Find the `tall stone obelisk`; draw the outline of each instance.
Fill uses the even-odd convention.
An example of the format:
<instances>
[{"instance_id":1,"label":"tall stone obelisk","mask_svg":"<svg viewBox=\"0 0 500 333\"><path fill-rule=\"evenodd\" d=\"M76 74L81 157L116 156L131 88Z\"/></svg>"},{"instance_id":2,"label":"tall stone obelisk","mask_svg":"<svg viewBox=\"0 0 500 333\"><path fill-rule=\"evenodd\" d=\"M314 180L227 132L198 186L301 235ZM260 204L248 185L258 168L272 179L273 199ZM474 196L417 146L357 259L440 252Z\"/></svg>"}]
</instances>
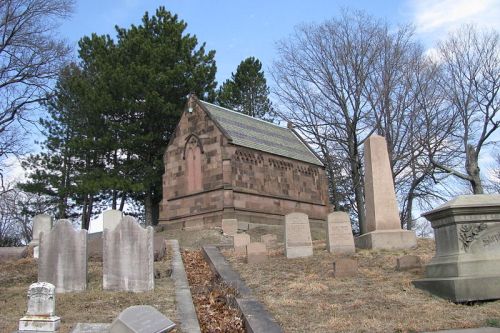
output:
<instances>
[{"instance_id":1,"label":"tall stone obelisk","mask_svg":"<svg viewBox=\"0 0 500 333\"><path fill-rule=\"evenodd\" d=\"M372 249L393 249L410 248L416 246L416 236L414 231L402 230L400 222L398 206L396 198L385 138L377 135L373 135L365 141L365 185L366 233L356 238L356 247Z\"/></svg>"}]
</instances>

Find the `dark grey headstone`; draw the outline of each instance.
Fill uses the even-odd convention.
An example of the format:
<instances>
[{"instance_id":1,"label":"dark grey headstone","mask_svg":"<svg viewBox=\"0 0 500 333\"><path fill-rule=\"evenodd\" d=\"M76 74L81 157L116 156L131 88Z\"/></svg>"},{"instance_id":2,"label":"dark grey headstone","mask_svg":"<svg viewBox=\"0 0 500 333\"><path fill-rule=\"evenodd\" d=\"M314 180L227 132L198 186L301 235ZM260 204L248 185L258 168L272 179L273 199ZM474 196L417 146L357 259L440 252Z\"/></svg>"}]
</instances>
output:
<instances>
[{"instance_id":1,"label":"dark grey headstone","mask_svg":"<svg viewBox=\"0 0 500 333\"><path fill-rule=\"evenodd\" d=\"M176 325L169 319L153 307L146 305L142 305L138 306L132 306L122 311L119 315L113 322L109 331L111 333L160 333L169 332L174 329Z\"/></svg>"}]
</instances>

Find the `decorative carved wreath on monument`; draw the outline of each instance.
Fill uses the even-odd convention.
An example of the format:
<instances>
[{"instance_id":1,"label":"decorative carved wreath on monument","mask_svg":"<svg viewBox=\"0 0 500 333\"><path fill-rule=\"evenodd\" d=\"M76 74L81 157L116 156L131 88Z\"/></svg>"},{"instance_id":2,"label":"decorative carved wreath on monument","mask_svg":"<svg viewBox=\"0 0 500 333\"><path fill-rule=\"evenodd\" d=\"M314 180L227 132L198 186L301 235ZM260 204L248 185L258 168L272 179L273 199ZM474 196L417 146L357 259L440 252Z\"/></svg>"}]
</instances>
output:
<instances>
[{"instance_id":1,"label":"decorative carved wreath on monument","mask_svg":"<svg viewBox=\"0 0 500 333\"><path fill-rule=\"evenodd\" d=\"M484 230L487 229L487 225L484 223L482 223L478 225L474 224L464 224L460 226L459 232L459 238L462 243L463 248L465 252L468 252L471 243L476 239L477 239L479 233Z\"/></svg>"}]
</instances>

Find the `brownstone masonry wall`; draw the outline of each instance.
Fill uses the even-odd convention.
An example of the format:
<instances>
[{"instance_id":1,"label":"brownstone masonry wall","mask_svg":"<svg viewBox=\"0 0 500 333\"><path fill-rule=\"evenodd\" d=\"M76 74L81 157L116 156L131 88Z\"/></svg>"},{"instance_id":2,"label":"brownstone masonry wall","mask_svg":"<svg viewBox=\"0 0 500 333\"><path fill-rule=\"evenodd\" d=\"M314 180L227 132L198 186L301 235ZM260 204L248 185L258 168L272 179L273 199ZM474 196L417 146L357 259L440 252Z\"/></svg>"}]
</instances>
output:
<instances>
[{"instance_id":1,"label":"brownstone masonry wall","mask_svg":"<svg viewBox=\"0 0 500 333\"><path fill-rule=\"evenodd\" d=\"M329 211L326 175L322 167L259 151L231 144L218 127L198 104L193 103L192 112L184 111L174 135L164 155L165 171L163 178L163 198L160 208L160 222L170 227L195 227L201 225L220 225L222 218L237 218L243 222L269 224L282 224L284 215L293 212L302 212L308 214L311 220L325 220Z\"/></svg>"},{"instance_id":2,"label":"brownstone masonry wall","mask_svg":"<svg viewBox=\"0 0 500 333\"><path fill-rule=\"evenodd\" d=\"M165 172L163 176L163 198L160 208L160 224L169 221L174 223L179 219L183 219L187 217L202 216L208 213L223 210L223 196L221 144L225 139L217 127L203 110L195 104L191 112L184 111L173 138L167 148L164 156ZM188 175L187 164L184 158L188 147L197 147L202 152L199 156L201 160L201 187L194 190L190 189Z\"/></svg>"},{"instance_id":3,"label":"brownstone masonry wall","mask_svg":"<svg viewBox=\"0 0 500 333\"><path fill-rule=\"evenodd\" d=\"M240 216L252 216L249 212L270 214L269 219L276 220L278 215L285 215L292 212L302 212L308 214L313 219L325 220L328 213L327 183L324 169L318 166L242 147L228 145L225 154L231 156L231 166L232 174L231 185L233 193L233 201L235 210L248 212L236 214ZM258 220L258 215L253 214L252 220Z\"/></svg>"}]
</instances>

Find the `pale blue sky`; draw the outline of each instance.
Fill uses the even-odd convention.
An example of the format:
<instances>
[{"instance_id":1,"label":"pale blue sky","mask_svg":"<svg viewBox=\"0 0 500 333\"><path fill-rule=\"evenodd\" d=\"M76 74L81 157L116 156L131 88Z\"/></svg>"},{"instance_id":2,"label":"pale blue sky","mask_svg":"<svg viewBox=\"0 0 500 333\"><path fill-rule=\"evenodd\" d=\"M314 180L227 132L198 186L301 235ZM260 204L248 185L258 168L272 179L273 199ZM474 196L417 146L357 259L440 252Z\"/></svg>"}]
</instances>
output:
<instances>
[{"instance_id":1,"label":"pale blue sky","mask_svg":"<svg viewBox=\"0 0 500 333\"><path fill-rule=\"evenodd\" d=\"M438 38L444 37L447 31L466 21L499 29L500 0L408 0L396 1L362 0L354 1L340 0L334 1L318 0L262 1L214 0L210 1L196 0L143 1L139 0L78 0L73 16L61 25L60 32L76 49L76 43L81 37L93 33L115 35L114 26L128 27L132 24L138 24L146 10L152 13L161 5L188 23L188 32L197 35L199 42L206 42L207 48L216 50L217 71L217 80L219 84L228 78L242 60L249 56L255 56L261 60L266 71L270 67L275 56L275 42L288 36L296 25L303 23L321 22L337 15L342 7L361 9L374 16L386 20L393 25L410 23L415 25L418 36L429 49Z\"/></svg>"}]
</instances>

